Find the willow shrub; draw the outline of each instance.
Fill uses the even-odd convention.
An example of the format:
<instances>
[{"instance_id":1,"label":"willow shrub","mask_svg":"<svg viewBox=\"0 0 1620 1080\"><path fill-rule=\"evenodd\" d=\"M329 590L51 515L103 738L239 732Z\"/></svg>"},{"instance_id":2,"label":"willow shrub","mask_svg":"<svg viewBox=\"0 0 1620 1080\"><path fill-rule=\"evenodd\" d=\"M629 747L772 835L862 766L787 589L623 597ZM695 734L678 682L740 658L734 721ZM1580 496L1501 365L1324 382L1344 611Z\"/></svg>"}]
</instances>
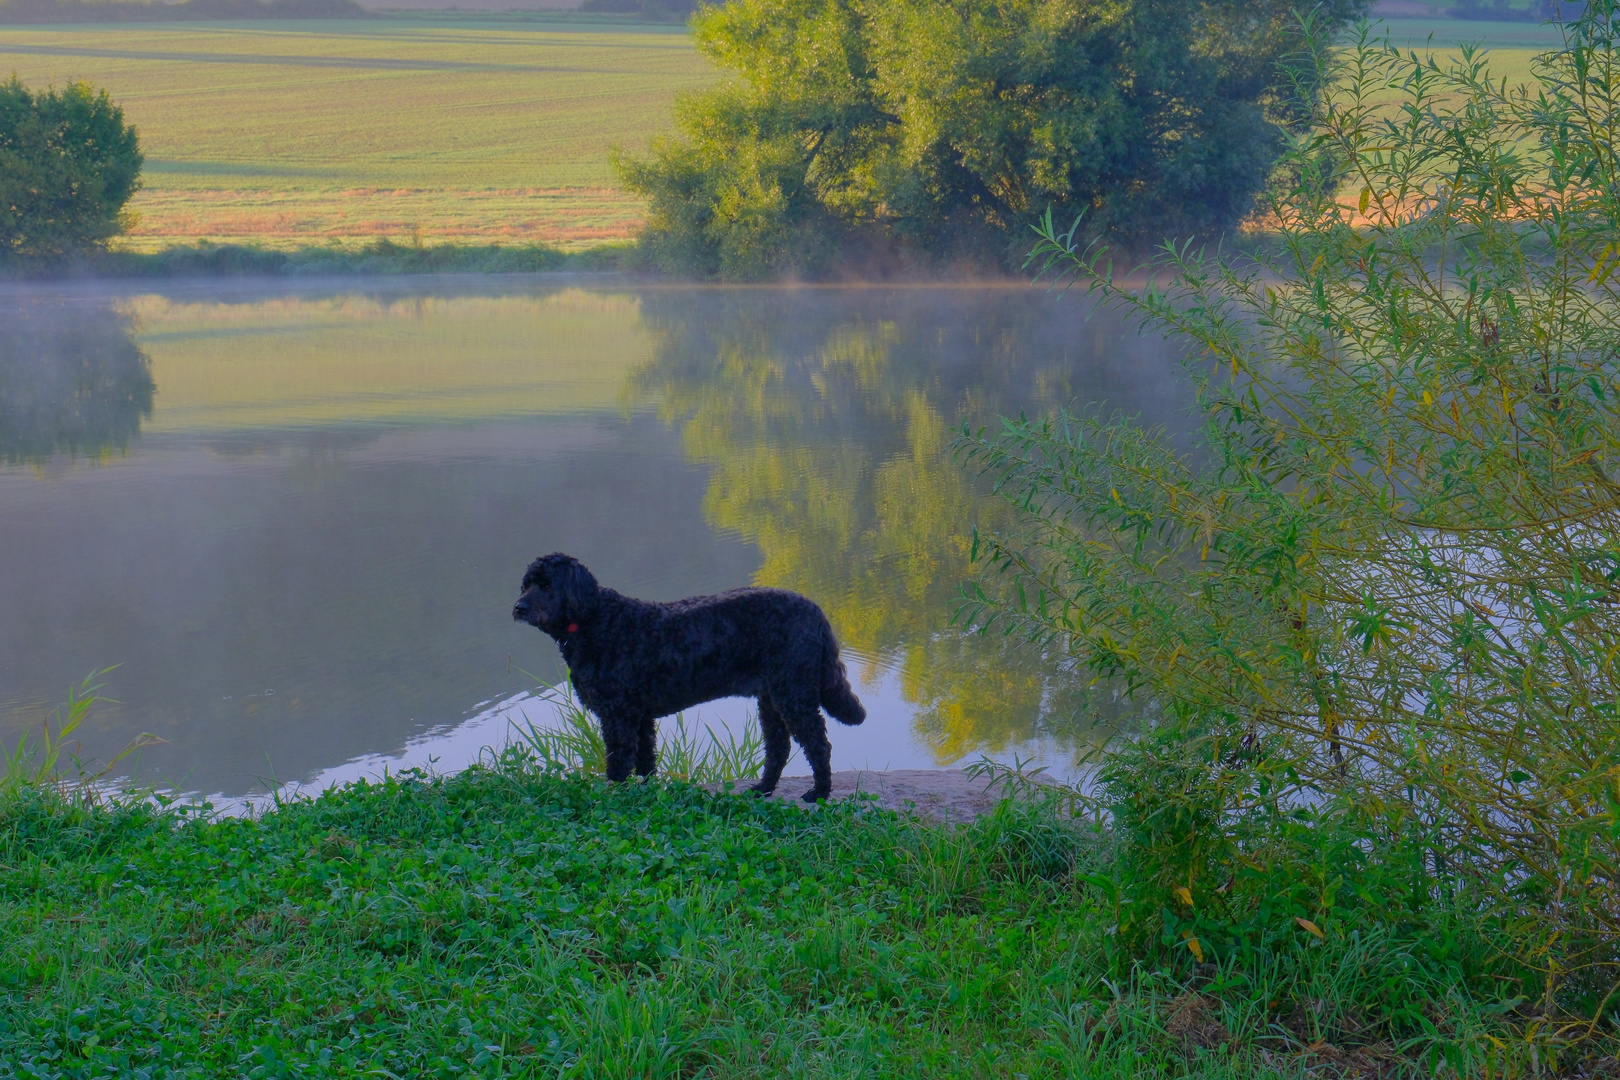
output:
<instances>
[{"instance_id":1,"label":"willow shrub","mask_svg":"<svg viewBox=\"0 0 1620 1080\"><path fill-rule=\"evenodd\" d=\"M1132 799L1155 798L1153 784L1127 782L1169 744L1186 747L1181 766L1202 778L1162 789L1200 791L1195 828L1212 829L1280 807L1353 816L1358 825L1345 869L1416 850L1421 903L1464 902L1503 933L1505 955L1528 977L1530 1028L1550 1038L1588 1033L1620 979L1620 738L1616 682L1620 632L1620 357L1615 38L1617 0L1592 0L1559 49L1537 58L1530 87L1493 82L1481 53L1436 63L1368 38L1336 50L1319 32L1291 77L1304 103L1268 207L1275 243L1255 257L1164 247L1144 288L1116 275L1106 253L1044 223L1034 260L1159 331L1189 341L1204 444L1191 455L1127 419L1065 414L964 434L963 450L1023 512L1017 531L979 539L977 555L991 569L963 612L982 628L1026 635L1091 675L1129 687L1153 719L1152 753L1110 774ZM1185 856L1158 883L1163 920L1216 900L1262 835L1224 839L1226 856ZM1143 821L1169 820L1150 806L1130 811Z\"/></svg>"}]
</instances>

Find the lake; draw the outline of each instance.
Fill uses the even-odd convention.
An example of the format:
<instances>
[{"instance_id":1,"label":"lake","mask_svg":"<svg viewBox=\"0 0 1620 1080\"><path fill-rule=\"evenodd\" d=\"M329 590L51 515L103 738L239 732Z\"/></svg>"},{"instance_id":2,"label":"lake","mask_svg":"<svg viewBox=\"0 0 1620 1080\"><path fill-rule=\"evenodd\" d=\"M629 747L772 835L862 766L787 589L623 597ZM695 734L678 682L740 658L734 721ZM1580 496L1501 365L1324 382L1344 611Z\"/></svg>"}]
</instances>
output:
<instances>
[{"instance_id":1,"label":"lake","mask_svg":"<svg viewBox=\"0 0 1620 1080\"><path fill-rule=\"evenodd\" d=\"M550 714L535 688L565 675L553 643L508 615L527 561L557 549L580 557L607 587L657 600L759 583L801 591L822 604L838 633L870 719L859 729L829 723L836 768L938 767L987 755L1036 759L1062 770L1094 738L1095 714L1058 670L1006 642L956 632L951 623L974 527L1005 528L1010 511L950 459L954 431L1007 414L1099 405L1179 430L1191 400L1173 349L1082 300L1031 287L821 288L649 287L493 278L7 287L0 294L0 731L11 746L90 672L115 665L81 736L81 755L105 761L141 731L166 739L118 771L172 790L231 798L290 784L316 785L418 765L457 769L505 740L514 718L545 724ZM747 702L702 707L688 721L739 728Z\"/></svg>"}]
</instances>

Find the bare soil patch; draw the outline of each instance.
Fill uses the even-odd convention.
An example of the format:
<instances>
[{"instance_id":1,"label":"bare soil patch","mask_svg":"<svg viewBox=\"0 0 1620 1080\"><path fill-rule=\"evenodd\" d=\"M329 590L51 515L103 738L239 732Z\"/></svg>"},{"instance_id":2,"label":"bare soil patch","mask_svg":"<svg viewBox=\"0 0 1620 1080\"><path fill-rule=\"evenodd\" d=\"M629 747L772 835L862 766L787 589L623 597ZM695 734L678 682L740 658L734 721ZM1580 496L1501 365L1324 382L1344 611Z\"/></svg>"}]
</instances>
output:
<instances>
[{"instance_id":1,"label":"bare soil patch","mask_svg":"<svg viewBox=\"0 0 1620 1080\"><path fill-rule=\"evenodd\" d=\"M990 789L985 778L971 777L962 769L885 771L852 770L833 772L831 801L841 801L857 796L872 796L878 806L899 811L910 811L948 823L968 822L988 813L1007 796L1000 788ZM771 799L798 801L811 785L811 776L783 776ZM735 785L739 793L748 794L746 782Z\"/></svg>"}]
</instances>

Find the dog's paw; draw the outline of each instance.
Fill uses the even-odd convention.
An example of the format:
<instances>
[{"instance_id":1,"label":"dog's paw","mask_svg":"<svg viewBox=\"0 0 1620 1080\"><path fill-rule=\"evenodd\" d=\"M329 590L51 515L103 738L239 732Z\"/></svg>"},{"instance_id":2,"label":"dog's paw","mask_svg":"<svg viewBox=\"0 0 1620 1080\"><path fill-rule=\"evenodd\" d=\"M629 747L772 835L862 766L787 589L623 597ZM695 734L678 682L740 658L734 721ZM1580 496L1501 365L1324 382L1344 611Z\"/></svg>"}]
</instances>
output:
<instances>
[{"instance_id":1,"label":"dog's paw","mask_svg":"<svg viewBox=\"0 0 1620 1080\"><path fill-rule=\"evenodd\" d=\"M775 785L766 785L762 783L758 783L749 787L747 790L752 793L761 797L765 797L770 795L774 791Z\"/></svg>"},{"instance_id":2,"label":"dog's paw","mask_svg":"<svg viewBox=\"0 0 1620 1080\"><path fill-rule=\"evenodd\" d=\"M813 789L804 794L801 798L806 803L813 804L827 800L830 795L830 791L824 791Z\"/></svg>"}]
</instances>

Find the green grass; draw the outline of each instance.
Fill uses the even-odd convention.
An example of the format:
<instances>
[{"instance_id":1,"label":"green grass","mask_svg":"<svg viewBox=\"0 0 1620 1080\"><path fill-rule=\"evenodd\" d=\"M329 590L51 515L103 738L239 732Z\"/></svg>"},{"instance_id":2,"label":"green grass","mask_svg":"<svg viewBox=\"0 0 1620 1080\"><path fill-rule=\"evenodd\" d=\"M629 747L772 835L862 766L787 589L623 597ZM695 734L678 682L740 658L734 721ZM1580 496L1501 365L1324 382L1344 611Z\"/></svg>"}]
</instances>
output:
<instances>
[{"instance_id":1,"label":"green grass","mask_svg":"<svg viewBox=\"0 0 1620 1080\"><path fill-rule=\"evenodd\" d=\"M138 129L147 159L144 189L130 205L140 221L123 246L144 252L202 240L294 247L325 240L359 246L381 236L402 242L544 244L575 248L632 236L640 220L641 203L619 190L608 159L612 146L636 150L669 125L673 98L716 77L682 27L531 17L402 17L377 20L153 25L0 26L0 69L36 86L82 79L109 90Z\"/></svg>"},{"instance_id":2,"label":"green grass","mask_svg":"<svg viewBox=\"0 0 1620 1080\"><path fill-rule=\"evenodd\" d=\"M1479 1018L1465 1011L1466 988L1392 932L1329 934L1266 966L1195 965L1180 948L1147 963L1120 953L1110 908L1084 881L1111 859L1107 839L1065 823L1049 808L1010 802L973 826L956 829L849 805L810 811L674 782L616 785L565 775L514 752L453 778L398 777L283 806L256 819L199 820L142 806L87 807L42 790L0 800L0 1057L12 1075L38 1077L890 1077L1264 1077L1300 1075L1311 1065L1379 1066L1394 1076L1449 1057L1469 1069L1486 1042L1447 1044ZM1381 979L1423 1003L1435 1034L1399 1049L1350 1000Z\"/></svg>"}]
</instances>

